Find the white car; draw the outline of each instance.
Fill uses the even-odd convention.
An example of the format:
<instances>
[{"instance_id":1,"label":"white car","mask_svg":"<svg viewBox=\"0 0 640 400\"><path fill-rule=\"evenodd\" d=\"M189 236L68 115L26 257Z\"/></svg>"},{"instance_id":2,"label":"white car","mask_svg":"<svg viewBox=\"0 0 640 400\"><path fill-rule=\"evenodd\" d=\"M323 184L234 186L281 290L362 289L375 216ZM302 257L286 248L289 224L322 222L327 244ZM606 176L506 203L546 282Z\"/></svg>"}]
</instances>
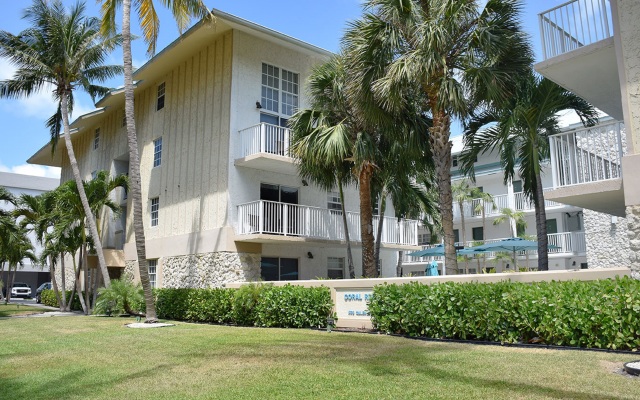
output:
<instances>
[{"instance_id":1,"label":"white car","mask_svg":"<svg viewBox=\"0 0 640 400\"><path fill-rule=\"evenodd\" d=\"M31 298L31 288L25 283L17 282L12 285L11 294L12 297L20 297Z\"/></svg>"}]
</instances>

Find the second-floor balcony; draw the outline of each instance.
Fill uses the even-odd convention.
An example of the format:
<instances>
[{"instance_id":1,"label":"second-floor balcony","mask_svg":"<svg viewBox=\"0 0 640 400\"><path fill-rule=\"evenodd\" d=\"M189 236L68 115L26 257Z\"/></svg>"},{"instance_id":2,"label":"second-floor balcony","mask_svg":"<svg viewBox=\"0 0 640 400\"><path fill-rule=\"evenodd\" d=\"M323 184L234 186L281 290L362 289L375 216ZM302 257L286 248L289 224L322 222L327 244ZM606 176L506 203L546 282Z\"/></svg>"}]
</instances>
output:
<instances>
[{"instance_id":1,"label":"second-floor balcony","mask_svg":"<svg viewBox=\"0 0 640 400\"><path fill-rule=\"evenodd\" d=\"M284 237L294 237L333 241L341 241L345 240L343 217L341 211L325 209L302 205L262 200L238 205L238 223L236 231L239 235L260 235L261 237L248 237L247 241L277 241ZM418 220L400 220L390 217L384 217L381 240L382 244L416 246L418 242L417 234L418 226ZM350 241L361 242L360 213L346 212ZM379 221L378 217L373 217L374 235L377 231Z\"/></svg>"},{"instance_id":2,"label":"second-floor balcony","mask_svg":"<svg viewBox=\"0 0 640 400\"><path fill-rule=\"evenodd\" d=\"M485 217L491 217L498 216L502 214L503 209L508 208L518 211L533 211L535 208L533 203L527 198L523 192L515 192L511 200L508 194L492 195L492 202L475 199L470 200L463 203L464 218L471 218L482 217L483 207ZM456 220L461 218L460 207L458 203L454 202L453 207L453 215ZM550 200L545 200L545 208L561 207L563 205Z\"/></svg>"},{"instance_id":3,"label":"second-floor balcony","mask_svg":"<svg viewBox=\"0 0 640 400\"><path fill-rule=\"evenodd\" d=\"M550 246L555 246L558 248L549 249L549 255L574 256L582 256L586 255L586 243L585 232L580 231L578 232L568 232L548 234L548 242ZM441 261L445 258L443 256L421 257L412 257L405 254L403 257L403 262L408 264L417 263L426 263L434 260ZM472 247L484 243L491 243L500 241L507 238L498 238L496 239L489 239L482 241L477 241L457 242L456 246ZM531 256L537 256L537 250L524 251L518 252L517 255L524 257L528 254ZM487 258L496 258L496 252L483 252L481 255ZM432 247L435 245L426 245L423 249Z\"/></svg>"},{"instance_id":4,"label":"second-floor balcony","mask_svg":"<svg viewBox=\"0 0 640 400\"><path fill-rule=\"evenodd\" d=\"M243 129L239 131L241 145L240 148L240 153L235 156L235 165L264 170L282 173L291 174L296 171L293 159L289 153L289 149L291 136L289 128L283 127L266 123L262 123Z\"/></svg>"},{"instance_id":5,"label":"second-floor balcony","mask_svg":"<svg viewBox=\"0 0 640 400\"><path fill-rule=\"evenodd\" d=\"M548 197L563 203L616 215L624 216L624 194L622 190L622 173L621 168L622 158L626 153L626 138L623 124L619 122L614 122L587 128L582 128L566 132L550 137L551 162L553 190L548 192Z\"/></svg>"},{"instance_id":6,"label":"second-floor balcony","mask_svg":"<svg viewBox=\"0 0 640 400\"><path fill-rule=\"evenodd\" d=\"M535 65L535 69L542 75L583 98L613 117L619 120L623 119L620 84L614 40L614 20L610 0L571 0L539 14L539 21L543 61Z\"/></svg>"}]
</instances>

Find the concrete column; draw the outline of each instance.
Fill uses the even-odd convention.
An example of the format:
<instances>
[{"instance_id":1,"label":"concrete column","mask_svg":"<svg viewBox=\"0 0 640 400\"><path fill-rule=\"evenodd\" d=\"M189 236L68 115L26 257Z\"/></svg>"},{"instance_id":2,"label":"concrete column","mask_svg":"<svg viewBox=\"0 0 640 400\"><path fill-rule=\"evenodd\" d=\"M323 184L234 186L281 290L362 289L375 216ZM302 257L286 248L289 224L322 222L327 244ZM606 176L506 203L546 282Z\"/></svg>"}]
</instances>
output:
<instances>
[{"instance_id":1,"label":"concrete column","mask_svg":"<svg viewBox=\"0 0 640 400\"><path fill-rule=\"evenodd\" d=\"M637 184L637 177L640 172L640 40L640 26L637 22L640 18L640 2L624 0L611 0L612 17L614 25L614 39L621 92L626 135L626 141L627 153L622 162L626 212L629 232L631 268L635 271L635 276L639 278L640 270L640 188Z\"/></svg>"},{"instance_id":2,"label":"concrete column","mask_svg":"<svg viewBox=\"0 0 640 400\"><path fill-rule=\"evenodd\" d=\"M509 179L507 183L508 204L510 209L513 211L517 210L516 209L516 205L515 196L512 179ZM510 219L509 223L510 229L510 235L513 235L513 232L517 232L516 223L515 225L515 220Z\"/></svg>"}]
</instances>

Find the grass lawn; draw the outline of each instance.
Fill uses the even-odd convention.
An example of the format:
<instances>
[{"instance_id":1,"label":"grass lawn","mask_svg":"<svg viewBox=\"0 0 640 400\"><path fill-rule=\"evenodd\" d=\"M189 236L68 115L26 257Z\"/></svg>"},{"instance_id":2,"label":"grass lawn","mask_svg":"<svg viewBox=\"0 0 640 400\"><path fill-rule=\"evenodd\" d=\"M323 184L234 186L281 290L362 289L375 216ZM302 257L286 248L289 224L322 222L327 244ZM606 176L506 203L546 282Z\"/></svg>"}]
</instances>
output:
<instances>
[{"instance_id":1,"label":"grass lawn","mask_svg":"<svg viewBox=\"0 0 640 400\"><path fill-rule=\"evenodd\" d=\"M20 315L25 315L37 313L42 313L44 310L42 308L27 306L19 304L10 303L6 305L3 302L0 306L0 317L6 317Z\"/></svg>"},{"instance_id":2,"label":"grass lawn","mask_svg":"<svg viewBox=\"0 0 640 400\"><path fill-rule=\"evenodd\" d=\"M640 395L640 380L612 373L624 363L640 356L574 351L561 351L421 342L388 336L300 330L241 328L179 323L174 327L151 329L130 329L122 326L133 319L88 317L0 319L0 397L10 399L270 399L539 399L638 399Z\"/></svg>"}]
</instances>

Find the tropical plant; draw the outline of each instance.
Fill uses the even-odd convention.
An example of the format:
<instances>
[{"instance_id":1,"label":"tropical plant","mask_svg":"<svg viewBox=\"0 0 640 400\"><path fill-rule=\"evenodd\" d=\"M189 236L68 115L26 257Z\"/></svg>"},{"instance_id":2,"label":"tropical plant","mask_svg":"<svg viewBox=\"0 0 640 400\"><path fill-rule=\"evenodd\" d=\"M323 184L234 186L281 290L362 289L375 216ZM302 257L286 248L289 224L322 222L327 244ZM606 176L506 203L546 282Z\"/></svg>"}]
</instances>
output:
<instances>
[{"instance_id":1,"label":"tropical plant","mask_svg":"<svg viewBox=\"0 0 640 400\"><path fill-rule=\"evenodd\" d=\"M104 314L108 315L115 314L128 314L134 316L145 316L138 308L144 304L143 290L140 286L127 279L114 279L110 288L100 288L98 298L95 305L94 314Z\"/></svg>"},{"instance_id":2,"label":"tropical plant","mask_svg":"<svg viewBox=\"0 0 640 400\"><path fill-rule=\"evenodd\" d=\"M0 265L7 263L8 265L6 285L6 289L5 304L9 302L11 298L11 289L14 281L17 268L24 265L24 260L26 259L36 264L37 259L34 253L34 249L26 229L22 227L13 219L5 217L7 219L0 226Z\"/></svg>"},{"instance_id":3,"label":"tropical plant","mask_svg":"<svg viewBox=\"0 0 640 400\"><path fill-rule=\"evenodd\" d=\"M501 215L495 218L492 225L499 225L503 223L508 222L512 239L523 235L527 226L527 222L525 218L525 213L522 211L516 211L509 208L503 208ZM517 267L517 256L512 257L510 252L507 256L503 256L513 261L514 271ZM495 258L500 259L500 256Z\"/></svg>"},{"instance_id":4,"label":"tropical plant","mask_svg":"<svg viewBox=\"0 0 640 400\"><path fill-rule=\"evenodd\" d=\"M153 322L157 320L151 287L149 280L144 227L142 213L142 198L140 174L140 162L134 108L134 91L131 43L132 39L131 28L131 16L132 0L97 0L103 4L101 9L102 19L101 30L106 35L113 35L116 30L115 18L117 9L122 6L122 36L124 77L125 115L129 152L129 174L131 181L130 195L133 208L133 221L140 279L143 288L146 308L146 322ZM142 38L148 44L147 51L148 55L154 55L159 31L159 19L156 13L153 0L136 0L132 2L138 15L142 30ZM204 4L202 0L162 0L162 4L171 10L180 32L184 31L193 17L213 19L212 15Z\"/></svg>"},{"instance_id":5,"label":"tropical plant","mask_svg":"<svg viewBox=\"0 0 640 400\"><path fill-rule=\"evenodd\" d=\"M538 270L548 270L548 243L545 206L541 175L541 163L550 157L549 136L559 133L559 112L566 110L574 110L586 127L597 123L597 110L584 100L546 78L541 78L532 71L522 76L516 87L516 93L507 103L494 107L490 107L473 117L468 123L465 130L465 149L460 157L461 169L469 176L473 177L474 171L473 160L480 154L497 151L504 171L504 179L505 183L514 178L517 170L523 181L523 191L526 197L535 204L536 230L538 245Z\"/></svg>"},{"instance_id":6,"label":"tropical plant","mask_svg":"<svg viewBox=\"0 0 640 400\"><path fill-rule=\"evenodd\" d=\"M493 196L489 193L483 191L476 187L472 188L471 198L478 200L473 210L476 215L480 213L482 220L483 235L487 233L486 225L486 213L487 205L489 205L493 211L497 209ZM483 268L486 268L486 257L483 255L481 255L483 262Z\"/></svg>"},{"instance_id":7,"label":"tropical plant","mask_svg":"<svg viewBox=\"0 0 640 400\"><path fill-rule=\"evenodd\" d=\"M87 219L88 228L94 237L98 237L96 224L92 217L86 195L83 190L81 177L72 143L69 125L69 114L73 111L74 101L74 90L81 89L87 92L92 98L106 94L109 89L93 84L115 77L123 70L120 66L104 66L105 59L120 41L117 36L103 37L99 30L99 19L84 16L85 7L83 3L77 3L67 11L60 0L34 0L32 6L25 10L23 17L31 23L31 27L16 35L0 30L0 56L8 59L17 69L12 79L0 82L0 98L27 97L53 86L52 94L58 106L57 111L47 122L54 151L63 125L63 137L73 175ZM105 285L109 286L110 282L101 243L96 243L99 264Z\"/></svg>"},{"instance_id":8,"label":"tropical plant","mask_svg":"<svg viewBox=\"0 0 640 400\"><path fill-rule=\"evenodd\" d=\"M501 103L513 94L513 79L532 64L532 52L518 20L521 4L519 0L488 0L483 7L478 0L367 0L364 7L367 11L362 19L353 23L345 41L350 48L355 67L362 66L359 82L372 85L374 95L386 110L397 110L410 101L417 101L433 120L429 132L430 154L435 165L445 245L445 265L454 272L457 268L454 244L451 181L451 154L450 127L453 118L465 120L476 107L492 103ZM363 118L376 122L375 109L370 109Z\"/></svg>"}]
</instances>

